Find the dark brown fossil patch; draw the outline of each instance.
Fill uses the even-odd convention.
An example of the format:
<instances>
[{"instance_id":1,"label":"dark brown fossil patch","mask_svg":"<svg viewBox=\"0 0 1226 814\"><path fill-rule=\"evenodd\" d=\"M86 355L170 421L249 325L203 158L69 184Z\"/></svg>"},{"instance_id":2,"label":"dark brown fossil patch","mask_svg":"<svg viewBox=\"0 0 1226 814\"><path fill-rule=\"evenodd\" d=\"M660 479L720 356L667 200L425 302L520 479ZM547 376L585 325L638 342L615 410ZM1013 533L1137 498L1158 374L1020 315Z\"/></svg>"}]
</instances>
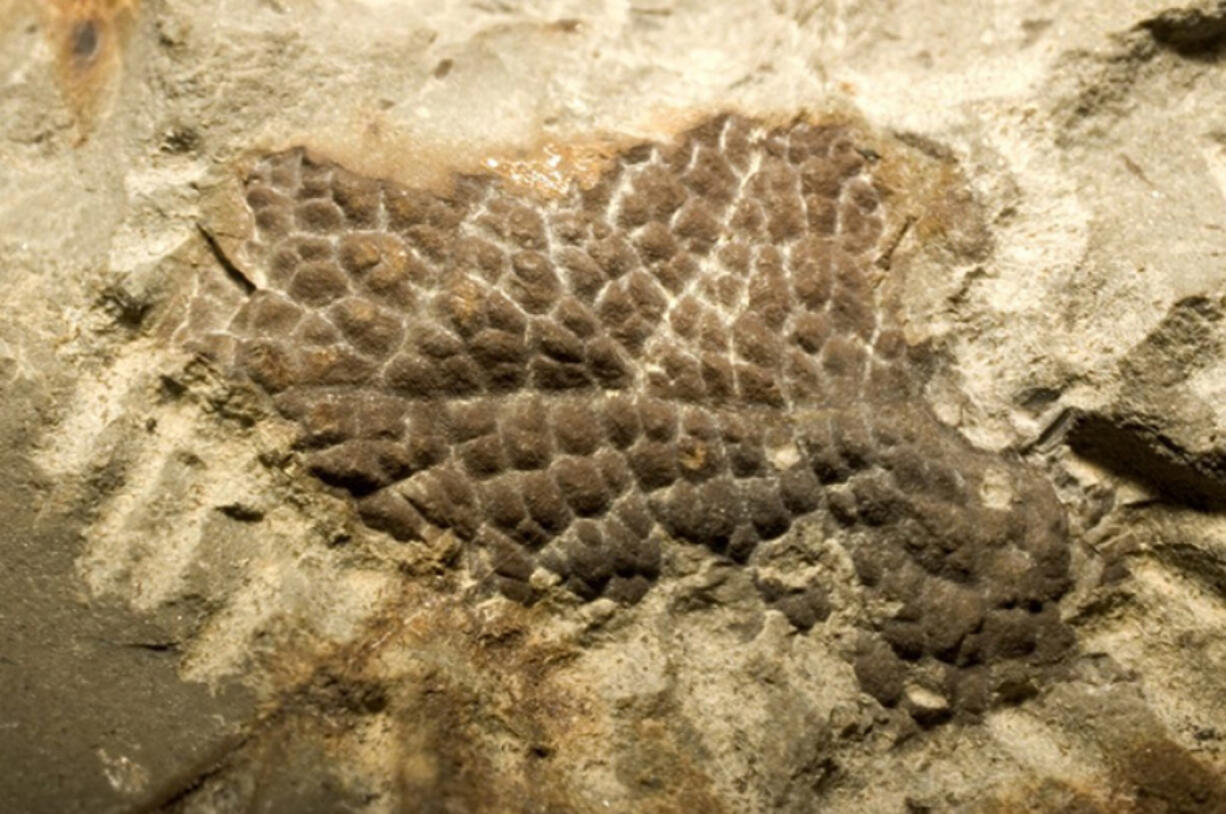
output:
<instances>
[{"instance_id":1,"label":"dark brown fossil patch","mask_svg":"<svg viewBox=\"0 0 1226 814\"><path fill-rule=\"evenodd\" d=\"M220 331L211 310L194 302L189 333L221 363L269 392L284 415L298 422L308 468L322 480L350 492L365 523L404 541L448 529L485 555L490 581L511 597L529 603L539 592L532 573L545 568L580 598L638 601L661 574L661 545L694 544L753 569L768 564L770 545L803 523L843 544L869 597L874 628L854 662L862 686L886 705L905 704L914 663L939 676L951 710L979 711L1015 684L1059 660L1072 644L1054 606L1069 584L1064 513L1048 485L1020 463L980 451L936 419L924 398L925 359L903 339L888 276L877 263L888 214L869 161L844 126L800 122L776 128L723 115L666 144L644 144L622 154L593 186L548 202L513 193L492 177L460 177L447 195L359 177L297 149L266 157L246 178L245 193L255 226L245 254L268 280ZM832 612L826 585L786 586L760 579L764 600L805 631ZM941 720L943 712L926 709L916 720Z\"/></svg>"}]
</instances>

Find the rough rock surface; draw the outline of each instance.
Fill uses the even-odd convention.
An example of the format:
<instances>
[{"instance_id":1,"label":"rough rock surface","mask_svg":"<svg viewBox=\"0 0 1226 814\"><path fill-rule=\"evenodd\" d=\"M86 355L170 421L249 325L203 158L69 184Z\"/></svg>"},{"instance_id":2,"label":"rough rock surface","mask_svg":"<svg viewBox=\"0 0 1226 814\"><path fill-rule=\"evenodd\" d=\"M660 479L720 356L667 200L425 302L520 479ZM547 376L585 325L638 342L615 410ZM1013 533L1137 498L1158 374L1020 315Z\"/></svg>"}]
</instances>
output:
<instances>
[{"instance_id":1,"label":"rough rock surface","mask_svg":"<svg viewBox=\"0 0 1226 814\"><path fill-rule=\"evenodd\" d=\"M1226 811L1226 525L1225 390L1226 135L1215 117L1225 104L1226 6L1212 2L932 2L408 4L375 0L192 3L175 0L0 0L0 274L11 316L0 328L4 574L0 575L0 809L18 811Z\"/></svg>"}]
</instances>

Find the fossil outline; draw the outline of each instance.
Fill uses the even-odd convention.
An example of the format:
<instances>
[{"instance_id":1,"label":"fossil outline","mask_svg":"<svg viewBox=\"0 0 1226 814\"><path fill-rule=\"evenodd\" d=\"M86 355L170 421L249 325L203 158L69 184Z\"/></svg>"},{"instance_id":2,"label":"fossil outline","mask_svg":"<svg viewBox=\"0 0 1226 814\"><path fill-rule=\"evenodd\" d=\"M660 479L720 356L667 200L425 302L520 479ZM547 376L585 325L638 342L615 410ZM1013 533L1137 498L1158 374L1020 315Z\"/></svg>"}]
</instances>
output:
<instances>
[{"instance_id":1,"label":"fossil outline","mask_svg":"<svg viewBox=\"0 0 1226 814\"><path fill-rule=\"evenodd\" d=\"M907 345L876 253L883 248L883 202L867 162L844 125L802 121L776 128L730 114L712 118L668 144L642 144L623 151L595 185L549 201L521 195L488 176L461 176L447 195L362 177L296 149L265 157L243 187L256 226L246 252L269 278L234 314L203 292L194 299L182 337L270 393L282 414L299 423L307 465L320 479L352 494L364 523L406 541L447 528L486 554L489 582L513 599L530 603L538 594L531 575L542 567L578 596L636 602L659 576L661 547L667 539L695 543L745 565L797 523L820 522L845 539L864 589L897 606L860 649L855 670L866 690L888 705L902 697L906 662L928 659L945 665L958 706L972 711L986 704L985 664L1053 664L1072 644L1054 606L1069 584L1064 514L1048 485L1021 465L978 450L937 420L923 398L923 355ZM759 592L803 631L830 612L824 588L763 579ZM989 506L979 495L987 470L1004 471L1014 498L1008 507Z\"/></svg>"}]
</instances>

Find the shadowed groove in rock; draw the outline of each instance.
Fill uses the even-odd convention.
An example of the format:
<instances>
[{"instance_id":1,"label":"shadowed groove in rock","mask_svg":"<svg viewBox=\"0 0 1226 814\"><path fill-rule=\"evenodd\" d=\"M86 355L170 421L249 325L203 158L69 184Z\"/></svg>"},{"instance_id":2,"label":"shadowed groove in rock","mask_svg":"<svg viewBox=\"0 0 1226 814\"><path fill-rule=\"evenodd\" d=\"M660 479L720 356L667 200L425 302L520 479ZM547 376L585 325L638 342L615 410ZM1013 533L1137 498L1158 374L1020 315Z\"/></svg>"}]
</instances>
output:
<instances>
[{"instance_id":1,"label":"shadowed groove in rock","mask_svg":"<svg viewBox=\"0 0 1226 814\"><path fill-rule=\"evenodd\" d=\"M665 144L644 144L622 153L594 186L548 202L514 194L489 177L459 177L447 196L358 176L297 149L269 156L254 167L244 188L256 229L245 251L269 281L230 317L198 297L186 330L198 347L269 392L283 415L298 422L309 471L352 495L365 524L405 541L445 528L486 553L490 581L514 600L533 601L532 572L549 569L578 597L638 601L659 576L663 541L682 540L752 567L763 565L762 546L805 522L843 541L865 590L895 608L861 650L854 668L864 687L885 704L905 703L904 680L913 661L936 661L948 681L944 691L958 709L982 710L995 690L984 669L998 661L1042 666L1058 660L1071 644L1053 603L1067 590L1068 555L1063 512L1048 486L1020 464L978 451L935 418L923 398L924 371L903 336L875 261L885 226L884 205L865 159L845 127L801 122L777 128L722 115ZM804 631L831 611L824 587L787 588L764 579L762 597ZM980 498L989 469L1013 497L1004 508Z\"/></svg>"}]
</instances>

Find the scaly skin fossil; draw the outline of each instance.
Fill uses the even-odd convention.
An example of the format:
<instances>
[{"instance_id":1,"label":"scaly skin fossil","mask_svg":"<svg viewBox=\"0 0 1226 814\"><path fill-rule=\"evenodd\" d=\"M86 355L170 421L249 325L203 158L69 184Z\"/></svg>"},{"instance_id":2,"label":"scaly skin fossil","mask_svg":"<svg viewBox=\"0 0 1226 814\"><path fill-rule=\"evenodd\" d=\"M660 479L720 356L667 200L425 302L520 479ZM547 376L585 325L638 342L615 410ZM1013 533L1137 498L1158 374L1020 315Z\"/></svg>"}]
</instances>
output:
<instances>
[{"instance_id":1,"label":"scaly skin fossil","mask_svg":"<svg viewBox=\"0 0 1226 814\"><path fill-rule=\"evenodd\" d=\"M754 568L764 547L799 523L816 523L846 545L865 590L893 609L861 647L855 670L865 689L887 705L899 701L908 660L941 664L955 707L974 712L1029 671L1059 659L1071 644L1053 605L1067 587L1068 551L1063 512L1047 484L1019 463L976 450L934 417L923 396L923 353L906 345L877 257L883 242L884 206L866 161L841 126L800 123L774 128L726 115L709 121L667 145L645 144L623 152L595 186L549 202L515 194L491 177L462 177L447 196L364 178L295 150L268 156L250 174L244 191L256 225L246 253L265 269L269 286L254 291L221 331L206 296L196 299L187 332L225 366L271 393L283 415L298 422L309 468L319 479L350 492L365 524L406 541L446 528L487 554L492 583L514 600L533 601L530 574L543 566L579 597L638 601L658 577L662 544L693 544ZM821 584L798 588L760 579L761 594L803 630L825 617L829 605ZM1003 473L1013 500L995 506L982 497L986 472Z\"/></svg>"}]
</instances>

